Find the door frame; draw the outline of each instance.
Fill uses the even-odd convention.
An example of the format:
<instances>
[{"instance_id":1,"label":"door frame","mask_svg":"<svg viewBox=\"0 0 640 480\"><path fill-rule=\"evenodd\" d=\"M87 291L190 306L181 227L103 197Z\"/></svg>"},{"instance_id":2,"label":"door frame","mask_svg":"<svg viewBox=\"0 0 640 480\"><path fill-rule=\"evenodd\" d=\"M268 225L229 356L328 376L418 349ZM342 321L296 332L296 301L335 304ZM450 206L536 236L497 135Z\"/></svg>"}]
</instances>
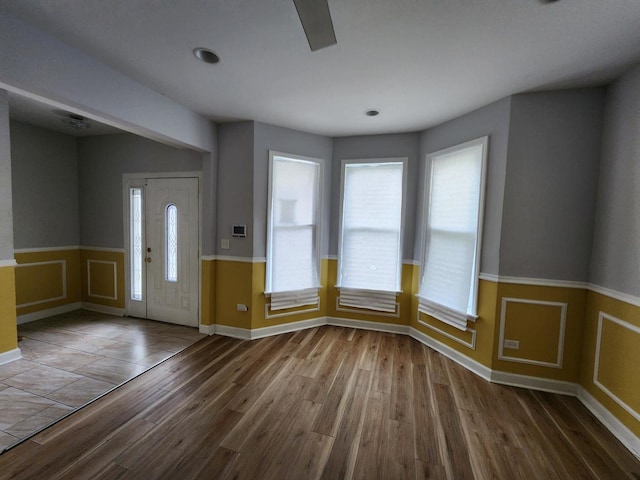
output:
<instances>
[{"instance_id":1,"label":"door frame","mask_svg":"<svg viewBox=\"0 0 640 480\"><path fill-rule=\"evenodd\" d=\"M130 203L129 188L144 185L147 179L185 178L197 178L198 182L198 219L199 225L198 232L197 271L198 279L197 283L198 295L197 315L198 323L198 328L202 325L201 321L202 289L202 269L201 254L202 250L203 214L203 196L202 192L203 182L203 172L159 172L123 173L123 185L122 189L123 209L123 222L125 261L124 263L125 307L125 316L129 316L131 299L130 294L131 283L130 278Z\"/></svg>"}]
</instances>

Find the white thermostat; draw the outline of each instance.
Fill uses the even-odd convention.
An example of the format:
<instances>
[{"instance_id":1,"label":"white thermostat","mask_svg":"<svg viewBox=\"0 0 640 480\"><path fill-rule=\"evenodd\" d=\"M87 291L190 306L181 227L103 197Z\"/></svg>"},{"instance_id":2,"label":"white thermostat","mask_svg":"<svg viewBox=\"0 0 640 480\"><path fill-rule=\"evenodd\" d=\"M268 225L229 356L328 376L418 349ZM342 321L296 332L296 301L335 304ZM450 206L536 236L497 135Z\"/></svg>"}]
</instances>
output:
<instances>
[{"instance_id":1,"label":"white thermostat","mask_svg":"<svg viewBox=\"0 0 640 480\"><path fill-rule=\"evenodd\" d=\"M247 237L246 230L247 229L246 225L233 225L232 228L232 236L235 237Z\"/></svg>"}]
</instances>

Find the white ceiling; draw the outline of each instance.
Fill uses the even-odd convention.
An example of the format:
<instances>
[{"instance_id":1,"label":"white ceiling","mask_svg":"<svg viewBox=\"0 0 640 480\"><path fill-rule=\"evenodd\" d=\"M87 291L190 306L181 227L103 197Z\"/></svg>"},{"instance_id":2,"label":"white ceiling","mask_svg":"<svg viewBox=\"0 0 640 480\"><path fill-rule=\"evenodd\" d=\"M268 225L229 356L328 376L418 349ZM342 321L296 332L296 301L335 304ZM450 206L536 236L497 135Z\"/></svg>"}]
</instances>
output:
<instances>
[{"instance_id":1,"label":"white ceiling","mask_svg":"<svg viewBox=\"0 0 640 480\"><path fill-rule=\"evenodd\" d=\"M338 44L311 53L292 0L32 0L28 1L0 0L0 10L27 21L184 105L216 121L251 119L320 134L335 136L422 130L517 92L606 84L640 60L640 0L561 0L552 4L541 0L328 0ZM218 65L208 65L194 60L193 47L209 47L222 58ZM382 111L378 117L366 117L363 112L371 107Z\"/></svg>"}]
</instances>

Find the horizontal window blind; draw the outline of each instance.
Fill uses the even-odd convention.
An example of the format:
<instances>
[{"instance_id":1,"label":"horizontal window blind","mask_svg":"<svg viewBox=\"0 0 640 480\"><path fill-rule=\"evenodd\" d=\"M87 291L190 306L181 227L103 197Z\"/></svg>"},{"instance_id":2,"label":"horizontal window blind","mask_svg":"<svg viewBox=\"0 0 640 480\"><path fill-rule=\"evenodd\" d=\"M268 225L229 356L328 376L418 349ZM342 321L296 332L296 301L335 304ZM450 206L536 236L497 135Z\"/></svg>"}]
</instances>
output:
<instances>
[{"instance_id":1,"label":"horizontal window blind","mask_svg":"<svg viewBox=\"0 0 640 480\"><path fill-rule=\"evenodd\" d=\"M280 309L315 303L318 295L319 277L318 231L317 227L319 200L320 162L286 157L271 153L271 164L270 205L267 244L267 268L266 291L271 295L272 309Z\"/></svg>"},{"instance_id":2,"label":"horizontal window blind","mask_svg":"<svg viewBox=\"0 0 640 480\"><path fill-rule=\"evenodd\" d=\"M481 211L481 196L484 143L473 142L459 149L431 157L431 170L428 200L428 213L425 235L425 246L422 277L419 292L421 311L432 314L444 321L460 328L466 324L467 319L475 314L477 274L478 233Z\"/></svg>"},{"instance_id":3,"label":"horizontal window blind","mask_svg":"<svg viewBox=\"0 0 640 480\"><path fill-rule=\"evenodd\" d=\"M310 288L312 289L307 289L295 291L281 292L275 292L271 293L270 306L270 310L279 310L301 306L318 304L319 301L318 288Z\"/></svg>"},{"instance_id":4,"label":"horizontal window blind","mask_svg":"<svg viewBox=\"0 0 640 480\"><path fill-rule=\"evenodd\" d=\"M389 312L396 312L396 293L385 291L374 291L354 289L344 288L340 288L339 305L346 306L369 309L378 311Z\"/></svg>"}]
</instances>

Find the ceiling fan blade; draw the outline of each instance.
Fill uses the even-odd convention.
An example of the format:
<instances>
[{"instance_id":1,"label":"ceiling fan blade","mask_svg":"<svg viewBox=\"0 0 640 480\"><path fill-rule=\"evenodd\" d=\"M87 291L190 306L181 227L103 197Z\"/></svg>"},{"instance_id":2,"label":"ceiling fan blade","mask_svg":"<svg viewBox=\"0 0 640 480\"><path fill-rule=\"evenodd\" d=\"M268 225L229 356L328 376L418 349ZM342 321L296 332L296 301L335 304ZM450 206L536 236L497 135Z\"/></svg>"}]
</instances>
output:
<instances>
[{"instance_id":1,"label":"ceiling fan blade","mask_svg":"<svg viewBox=\"0 0 640 480\"><path fill-rule=\"evenodd\" d=\"M313 51L333 45L337 43L327 0L293 0L308 41L310 48Z\"/></svg>"}]
</instances>

